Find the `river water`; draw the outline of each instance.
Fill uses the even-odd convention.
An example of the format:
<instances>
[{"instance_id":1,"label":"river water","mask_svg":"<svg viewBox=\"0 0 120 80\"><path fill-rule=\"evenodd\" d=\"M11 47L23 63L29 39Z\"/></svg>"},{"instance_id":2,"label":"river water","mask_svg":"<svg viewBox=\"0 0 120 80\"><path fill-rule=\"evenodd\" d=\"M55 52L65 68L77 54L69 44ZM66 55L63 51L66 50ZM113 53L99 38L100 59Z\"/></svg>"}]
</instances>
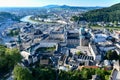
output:
<instances>
[{"instance_id":1,"label":"river water","mask_svg":"<svg viewBox=\"0 0 120 80\"><path fill-rule=\"evenodd\" d=\"M26 16L19 20L23 22L28 22L32 24L38 24L38 22L31 20L30 21L30 17L34 16L33 15L30 15Z\"/></svg>"}]
</instances>

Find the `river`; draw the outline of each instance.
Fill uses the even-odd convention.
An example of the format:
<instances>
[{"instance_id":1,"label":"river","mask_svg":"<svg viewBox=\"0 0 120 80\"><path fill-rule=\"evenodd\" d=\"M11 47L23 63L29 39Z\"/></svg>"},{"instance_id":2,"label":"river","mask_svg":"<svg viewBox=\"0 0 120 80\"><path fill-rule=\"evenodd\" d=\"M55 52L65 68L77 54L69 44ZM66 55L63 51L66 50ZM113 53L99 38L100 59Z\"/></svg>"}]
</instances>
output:
<instances>
[{"instance_id":1,"label":"river","mask_svg":"<svg viewBox=\"0 0 120 80\"><path fill-rule=\"evenodd\" d=\"M30 19L30 17L34 16L33 15L29 15L27 16L26 16L20 19L20 21L24 22L28 22L32 24L54 24L54 22L41 22L35 21ZM64 24L68 24L64 21L58 21L55 23Z\"/></svg>"},{"instance_id":2,"label":"river","mask_svg":"<svg viewBox=\"0 0 120 80\"><path fill-rule=\"evenodd\" d=\"M32 24L36 24L40 23L32 20L30 20L30 16L31 17L34 15L30 15L26 16L19 20L23 22L28 22Z\"/></svg>"}]
</instances>

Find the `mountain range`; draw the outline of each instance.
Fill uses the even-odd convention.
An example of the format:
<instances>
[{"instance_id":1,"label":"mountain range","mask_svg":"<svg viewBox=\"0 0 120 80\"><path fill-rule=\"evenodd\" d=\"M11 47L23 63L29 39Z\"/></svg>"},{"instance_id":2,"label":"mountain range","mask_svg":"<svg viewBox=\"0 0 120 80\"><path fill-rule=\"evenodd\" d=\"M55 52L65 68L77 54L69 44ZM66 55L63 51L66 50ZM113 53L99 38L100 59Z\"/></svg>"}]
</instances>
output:
<instances>
[{"instance_id":1,"label":"mountain range","mask_svg":"<svg viewBox=\"0 0 120 80\"><path fill-rule=\"evenodd\" d=\"M62 5L46 5L48 6L44 6L41 8L52 9L66 9L64 10L70 9L68 10L72 9L70 10L76 9L89 10L91 10L103 8L103 7L96 6L94 7L84 7L74 6Z\"/></svg>"}]
</instances>

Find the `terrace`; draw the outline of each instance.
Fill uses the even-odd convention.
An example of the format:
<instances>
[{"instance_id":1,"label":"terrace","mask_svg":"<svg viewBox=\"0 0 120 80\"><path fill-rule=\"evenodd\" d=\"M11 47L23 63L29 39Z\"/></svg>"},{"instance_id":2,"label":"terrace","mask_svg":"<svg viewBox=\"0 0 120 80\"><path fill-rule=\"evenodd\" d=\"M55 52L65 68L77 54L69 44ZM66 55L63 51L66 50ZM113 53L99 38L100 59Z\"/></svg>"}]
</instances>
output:
<instances>
[{"instance_id":1,"label":"terrace","mask_svg":"<svg viewBox=\"0 0 120 80\"><path fill-rule=\"evenodd\" d=\"M41 47L36 50L37 53L43 53L54 52L56 50L56 46L52 47Z\"/></svg>"},{"instance_id":2,"label":"terrace","mask_svg":"<svg viewBox=\"0 0 120 80\"><path fill-rule=\"evenodd\" d=\"M54 52L58 50L58 44L53 42L40 42L40 43L32 48L32 50L31 54L40 54L47 55L48 54L49 55L54 54ZM45 53L46 54L44 54L44 53Z\"/></svg>"}]
</instances>

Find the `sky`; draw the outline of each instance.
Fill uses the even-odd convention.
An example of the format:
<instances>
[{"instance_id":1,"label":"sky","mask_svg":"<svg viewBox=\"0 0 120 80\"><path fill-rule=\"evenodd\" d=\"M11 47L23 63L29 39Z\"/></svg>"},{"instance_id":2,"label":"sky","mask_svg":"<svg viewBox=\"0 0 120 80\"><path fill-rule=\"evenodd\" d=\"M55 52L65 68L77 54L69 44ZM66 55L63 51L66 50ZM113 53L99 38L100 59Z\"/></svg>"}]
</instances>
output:
<instances>
[{"instance_id":1,"label":"sky","mask_svg":"<svg viewBox=\"0 0 120 80\"><path fill-rule=\"evenodd\" d=\"M107 7L117 3L120 3L120 0L0 0L0 7L39 7L53 4L56 5L63 5L78 6L100 6Z\"/></svg>"}]
</instances>

